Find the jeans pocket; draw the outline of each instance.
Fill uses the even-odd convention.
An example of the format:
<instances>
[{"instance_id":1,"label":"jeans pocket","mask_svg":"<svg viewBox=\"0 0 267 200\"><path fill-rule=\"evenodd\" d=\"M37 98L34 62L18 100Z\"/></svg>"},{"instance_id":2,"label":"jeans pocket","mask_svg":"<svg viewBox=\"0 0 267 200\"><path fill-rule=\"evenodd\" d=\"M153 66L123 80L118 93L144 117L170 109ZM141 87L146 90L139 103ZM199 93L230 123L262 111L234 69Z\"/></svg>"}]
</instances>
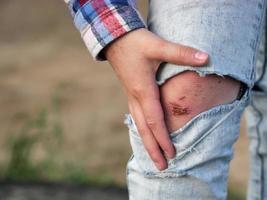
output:
<instances>
[{"instance_id":1,"label":"jeans pocket","mask_svg":"<svg viewBox=\"0 0 267 200\"><path fill-rule=\"evenodd\" d=\"M125 123L128 125L130 141L133 152L133 159L138 167L138 171L142 172L147 177L166 177L181 176L187 174L187 171L205 162L208 162L219 157L223 157L228 160L231 159L232 153L232 146L238 137L239 129L239 124L242 112L248 103L250 90L247 90L241 99L237 99L230 103L219 105L200 113L189 121L182 127L171 133L170 134L171 139L176 149L176 154L174 158L168 160L168 168L164 170L160 171L156 168L153 162L147 152L143 144L134 121L130 114L126 114Z\"/></svg>"}]
</instances>

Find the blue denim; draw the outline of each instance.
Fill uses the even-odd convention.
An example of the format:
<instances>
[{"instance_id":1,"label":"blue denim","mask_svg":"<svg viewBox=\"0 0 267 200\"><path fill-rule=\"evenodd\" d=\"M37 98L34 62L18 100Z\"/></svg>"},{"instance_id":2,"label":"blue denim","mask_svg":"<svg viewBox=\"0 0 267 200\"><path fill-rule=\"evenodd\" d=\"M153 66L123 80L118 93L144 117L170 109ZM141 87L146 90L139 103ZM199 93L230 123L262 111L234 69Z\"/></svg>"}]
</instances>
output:
<instances>
[{"instance_id":1,"label":"blue denim","mask_svg":"<svg viewBox=\"0 0 267 200\"><path fill-rule=\"evenodd\" d=\"M265 29L262 34L260 46L256 64L256 77L254 86L252 90L252 94L251 103L245 111L248 130L248 134L250 139L250 177L248 187L248 200L267 200L267 74L266 70L267 66L266 61L266 49L267 45L266 36L267 32L266 19L265 20Z\"/></svg>"},{"instance_id":2,"label":"blue denim","mask_svg":"<svg viewBox=\"0 0 267 200\"><path fill-rule=\"evenodd\" d=\"M264 31L266 4L265 0L236 0L232 1L220 0L151 0L149 9L148 26L150 30L163 38L173 42L189 45L207 52L210 56L210 62L206 66L198 68L167 63L162 63L157 73L157 81L160 86L168 79L187 70L196 71L201 77L210 74L216 74L220 76L229 76L244 83L247 87L243 96L229 103L219 105L200 113L182 127L169 134L176 149L176 155L174 159L168 160L168 168L162 171L157 170L145 149L131 114L126 115L125 123L128 125L130 141L133 153L127 164L126 172L129 195L129 200L205 200L214 199L223 200L227 199L227 184L230 162L233 156L233 145L239 137L240 119L245 108L251 103L250 109L248 109L249 133L251 139L250 150L252 158L251 173L248 196L249 200L257 200L267 199L267 140L267 75L264 69L266 65L264 61L265 47Z\"/></svg>"},{"instance_id":3,"label":"blue denim","mask_svg":"<svg viewBox=\"0 0 267 200\"><path fill-rule=\"evenodd\" d=\"M177 153L174 159L168 160L168 168L161 171L157 170L144 147L132 117L128 115L125 121L129 125L130 140L133 151L133 155L127 166L127 174L129 194L131 200L155 200L198 199L226 199L226 189L229 166L229 162L232 158L233 152L232 146L238 138L239 132L240 117L248 101L249 94L247 91L241 100L236 100L231 103L217 106L211 109L201 113L188 122L186 125L170 134Z\"/></svg>"}]
</instances>

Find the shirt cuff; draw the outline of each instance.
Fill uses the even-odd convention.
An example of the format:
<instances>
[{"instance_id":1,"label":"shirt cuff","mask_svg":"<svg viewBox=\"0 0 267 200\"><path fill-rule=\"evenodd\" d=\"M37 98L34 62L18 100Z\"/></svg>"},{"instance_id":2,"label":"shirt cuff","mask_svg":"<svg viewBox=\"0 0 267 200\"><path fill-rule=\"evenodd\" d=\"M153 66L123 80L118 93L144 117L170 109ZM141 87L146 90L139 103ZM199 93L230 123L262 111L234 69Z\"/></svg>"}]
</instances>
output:
<instances>
[{"instance_id":1,"label":"shirt cuff","mask_svg":"<svg viewBox=\"0 0 267 200\"><path fill-rule=\"evenodd\" d=\"M74 18L74 23L76 27L80 32L82 38L91 54L95 60L107 60L102 52L103 48L116 39L131 31L135 29L142 28L147 28L140 14L136 8L134 0L67 0L69 7Z\"/></svg>"}]
</instances>

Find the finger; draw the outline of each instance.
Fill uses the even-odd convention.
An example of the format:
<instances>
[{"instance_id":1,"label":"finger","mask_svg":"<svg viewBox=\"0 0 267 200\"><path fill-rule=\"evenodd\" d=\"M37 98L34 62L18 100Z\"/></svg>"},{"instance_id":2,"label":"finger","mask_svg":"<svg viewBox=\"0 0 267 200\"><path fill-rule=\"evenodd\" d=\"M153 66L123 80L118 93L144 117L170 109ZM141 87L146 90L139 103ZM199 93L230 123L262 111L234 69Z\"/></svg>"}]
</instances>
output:
<instances>
[{"instance_id":1,"label":"finger","mask_svg":"<svg viewBox=\"0 0 267 200\"><path fill-rule=\"evenodd\" d=\"M175 64L184 65L197 66L201 66L207 63L208 61L208 54L191 47L163 40L160 42L161 46L160 49L158 46L156 55L160 60Z\"/></svg>"},{"instance_id":2,"label":"finger","mask_svg":"<svg viewBox=\"0 0 267 200\"><path fill-rule=\"evenodd\" d=\"M175 155L175 149L172 143L165 123L163 110L161 104L159 95L159 91L158 87L154 84L147 88L148 92L140 98L138 100L142 108L143 113L147 125L152 132L157 141L161 148L169 158L173 158Z\"/></svg>"},{"instance_id":3,"label":"finger","mask_svg":"<svg viewBox=\"0 0 267 200\"><path fill-rule=\"evenodd\" d=\"M147 151L150 157L155 164L158 169L161 170L166 169L167 167L167 163L157 142L153 135L147 126L146 123L142 110L139 104L135 99L131 104L131 113L133 117L137 127L139 133L145 148Z\"/></svg>"}]
</instances>

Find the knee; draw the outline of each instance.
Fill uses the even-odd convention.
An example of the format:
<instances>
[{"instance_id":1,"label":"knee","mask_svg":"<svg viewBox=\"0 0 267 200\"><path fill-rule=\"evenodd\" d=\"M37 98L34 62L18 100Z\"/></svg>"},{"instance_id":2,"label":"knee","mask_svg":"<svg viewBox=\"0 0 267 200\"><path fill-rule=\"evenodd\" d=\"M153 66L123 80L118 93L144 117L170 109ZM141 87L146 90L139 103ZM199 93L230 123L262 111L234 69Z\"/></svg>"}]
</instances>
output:
<instances>
[{"instance_id":1,"label":"knee","mask_svg":"<svg viewBox=\"0 0 267 200\"><path fill-rule=\"evenodd\" d=\"M228 103L236 99L239 91L240 86L240 82L229 77L223 77L216 75L208 75L204 77L200 77L196 72L187 71L175 76L168 80L165 84L160 87L161 100L165 114L165 118L169 133L183 126L187 122L199 113L209 109L217 105L222 104Z\"/></svg>"}]
</instances>

